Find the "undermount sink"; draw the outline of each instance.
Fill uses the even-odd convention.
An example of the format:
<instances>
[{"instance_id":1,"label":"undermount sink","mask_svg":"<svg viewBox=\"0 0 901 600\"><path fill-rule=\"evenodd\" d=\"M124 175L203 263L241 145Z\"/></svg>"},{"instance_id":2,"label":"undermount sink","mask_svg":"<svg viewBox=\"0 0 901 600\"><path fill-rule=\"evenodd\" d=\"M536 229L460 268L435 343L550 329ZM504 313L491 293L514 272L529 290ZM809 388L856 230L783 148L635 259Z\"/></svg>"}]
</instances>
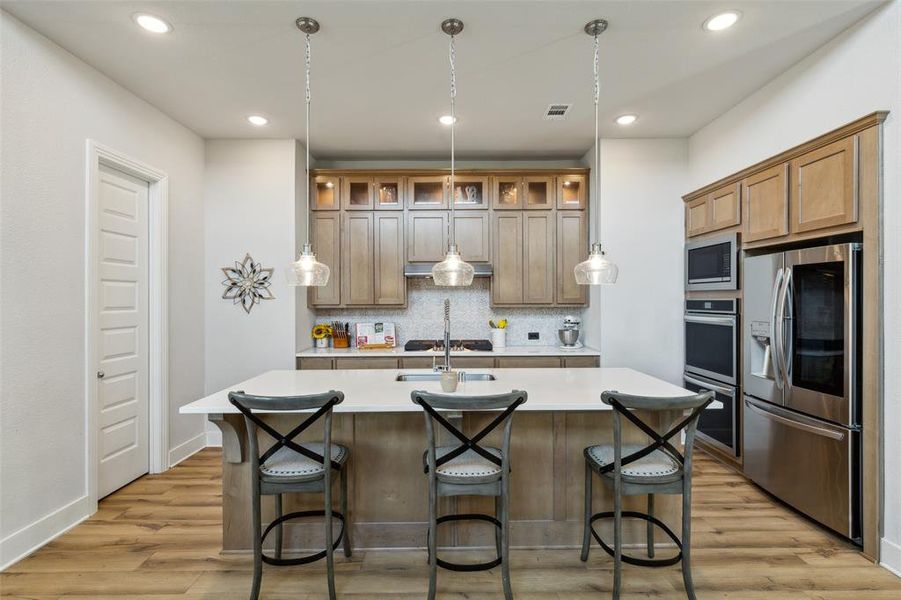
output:
<instances>
[{"instance_id":1,"label":"undermount sink","mask_svg":"<svg viewBox=\"0 0 901 600\"><path fill-rule=\"evenodd\" d=\"M399 382L422 381L440 381L442 374L439 372L435 373L402 373L397 375L395 381ZM464 382L467 381L495 381L496 377L489 373L475 373L459 372L459 380Z\"/></svg>"}]
</instances>

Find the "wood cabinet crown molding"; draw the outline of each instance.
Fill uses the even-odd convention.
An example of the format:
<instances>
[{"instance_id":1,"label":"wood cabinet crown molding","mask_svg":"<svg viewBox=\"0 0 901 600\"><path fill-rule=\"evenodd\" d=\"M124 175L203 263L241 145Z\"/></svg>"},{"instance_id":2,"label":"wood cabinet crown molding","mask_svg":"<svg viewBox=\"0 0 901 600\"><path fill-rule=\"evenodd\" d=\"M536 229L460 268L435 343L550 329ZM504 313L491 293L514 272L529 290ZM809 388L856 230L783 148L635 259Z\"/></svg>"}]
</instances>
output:
<instances>
[{"instance_id":1,"label":"wood cabinet crown molding","mask_svg":"<svg viewBox=\"0 0 901 600\"><path fill-rule=\"evenodd\" d=\"M793 159L844 138L851 136L883 122L889 113L885 111L876 111L815 138L791 148L689 193L682 197L683 202L689 202L706 195L721 187L732 184L757 173Z\"/></svg>"}]
</instances>

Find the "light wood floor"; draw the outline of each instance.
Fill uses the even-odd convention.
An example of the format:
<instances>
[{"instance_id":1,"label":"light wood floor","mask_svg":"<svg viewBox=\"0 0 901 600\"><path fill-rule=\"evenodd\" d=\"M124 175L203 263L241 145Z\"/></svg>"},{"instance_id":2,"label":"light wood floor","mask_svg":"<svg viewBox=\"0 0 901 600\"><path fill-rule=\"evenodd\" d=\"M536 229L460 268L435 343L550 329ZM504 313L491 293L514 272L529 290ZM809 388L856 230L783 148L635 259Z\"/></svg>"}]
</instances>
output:
<instances>
[{"instance_id":1,"label":"light wood floor","mask_svg":"<svg viewBox=\"0 0 901 600\"><path fill-rule=\"evenodd\" d=\"M94 599L193 600L245 600L250 585L250 557L221 556L220 452L208 448L163 475L144 477L103 500L96 515L0 575L0 595L5 599L47 600L75 596ZM901 599L901 580L858 555L856 550L775 502L757 488L703 454L695 460L693 527L694 578L699 599L886 599ZM514 592L520 600L580 600L608 598L612 579L611 560L596 546L587 565L580 562L577 550L543 551L513 551L511 563ZM425 556L421 551L357 552L352 559L337 558L339 597L355 600L424 598L427 587ZM324 563L294 567L265 567L262 598L272 600L307 600L325 598ZM624 572L625 598L683 599L684 595L679 567L650 569L626 566ZM439 572L439 599L484 600L502 598L499 571L475 573Z\"/></svg>"}]
</instances>

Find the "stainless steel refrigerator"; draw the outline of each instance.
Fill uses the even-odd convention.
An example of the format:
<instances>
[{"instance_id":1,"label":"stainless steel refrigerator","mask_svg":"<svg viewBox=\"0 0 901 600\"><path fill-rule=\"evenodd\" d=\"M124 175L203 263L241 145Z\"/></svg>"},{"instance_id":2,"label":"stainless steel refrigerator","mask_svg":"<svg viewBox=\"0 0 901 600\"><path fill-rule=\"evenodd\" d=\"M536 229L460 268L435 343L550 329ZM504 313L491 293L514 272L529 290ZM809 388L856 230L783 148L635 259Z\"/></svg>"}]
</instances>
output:
<instances>
[{"instance_id":1,"label":"stainless steel refrigerator","mask_svg":"<svg viewBox=\"0 0 901 600\"><path fill-rule=\"evenodd\" d=\"M744 403L743 428L744 472L748 477L783 501L849 539L859 539L861 517L860 388L859 379L860 343L860 243L816 247L744 258L743 266L745 315L743 359Z\"/></svg>"}]
</instances>

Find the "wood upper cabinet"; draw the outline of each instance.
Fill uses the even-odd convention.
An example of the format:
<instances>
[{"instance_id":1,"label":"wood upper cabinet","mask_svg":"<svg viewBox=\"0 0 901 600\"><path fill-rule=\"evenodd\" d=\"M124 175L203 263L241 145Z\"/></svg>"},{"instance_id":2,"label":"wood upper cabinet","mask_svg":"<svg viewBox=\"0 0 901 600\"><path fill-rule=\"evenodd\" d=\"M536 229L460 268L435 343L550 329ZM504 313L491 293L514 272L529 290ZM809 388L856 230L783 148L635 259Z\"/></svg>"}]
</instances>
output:
<instances>
[{"instance_id":1,"label":"wood upper cabinet","mask_svg":"<svg viewBox=\"0 0 901 600\"><path fill-rule=\"evenodd\" d=\"M579 175L571 174L557 177L557 185L556 204L558 209L585 209L587 206L587 179L585 175Z\"/></svg>"},{"instance_id":2,"label":"wood upper cabinet","mask_svg":"<svg viewBox=\"0 0 901 600\"><path fill-rule=\"evenodd\" d=\"M858 136L854 135L832 143L791 160L791 233L799 233L853 223L858 219L857 169L858 157Z\"/></svg>"},{"instance_id":3,"label":"wood upper cabinet","mask_svg":"<svg viewBox=\"0 0 901 600\"><path fill-rule=\"evenodd\" d=\"M518 211L500 212L493 214L493 268L494 272L491 283L492 304L523 304L523 232L522 227L523 213Z\"/></svg>"},{"instance_id":4,"label":"wood upper cabinet","mask_svg":"<svg viewBox=\"0 0 901 600\"><path fill-rule=\"evenodd\" d=\"M371 210L373 207L373 178L365 176L344 176L341 182L341 194L344 210Z\"/></svg>"},{"instance_id":5,"label":"wood upper cabinet","mask_svg":"<svg viewBox=\"0 0 901 600\"><path fill-rule=\"evenodd\" d=\"M517 176L496 176L492 178L492 205L495 210L511 210L523 208L523 192L522 188L523 184L522 178Z\"/></svg>"},{"instance_id":6,"label":"wood upper cabinet","mask_svg":"<svg viewBox=\"0 0 901 600\"><path fill-rule=\"evenodd\" d=\"M341 206L340 197L340 178L336 176L329 176L319 175L313 177L311 184L311 189L310 208L313 210L339 210Z\"/></svg>"},{"instance_id":7,"label":"wood upper cabinet","mask_svg":"<svg viewBox=\"0 0 901 600\"><path fill-rule=\"evenodd\" d=\"M409 176L407 180L407 206L411 209L444 209L448 207L448 185L446 176Z\"/></svg>"},{"instance_id":8,"label":"wood upper cabinet","mask_svg":"<svg viewBox=\"0 0 901 600\"><path fill-rule=\"evenodd\" d=\"M704 233L709 230L709 207L708 198L704 196L685 203L685 228L687 237L695 236Z\"/></svg>"},{"instance_id":9,"label":"wood upper cabinet","mask_svg":"<svg viewBox=\"0 0 901 600\"><path fill-rule=\"evenodd\" d=\"M407 260L411 262L435 262L443 260L446 251L447 227L447 213L443 211L412 211L407 214Z\"/></svg>"},{"instance_id":10,"label":"wood upper cabinet","mask_svg":"<svg viewBox=\"0 0 901 600\"><path fill-rule=\"evenodd\" d=\"M742 181L742 193L744 209L743 243L780 237L789 234L788 164L784 163L750 176Z\"/></svg>"},{"instance_id":11,"label":"wood upper cabinet","mask_svg":"<svg viewBox=\"0 0 901 600\"><path fill-rule=\"evenodd\" d=\"M404 207L404 188L405 181L403 177L395 176L380 176L374 178L373 182L374 204L376 209L381 210L402 210Z\"/></svg>"},{"instance_id":12,"label":"wood upper cabinet","mask_svg":"<svg viewBox=\"0 0 901 600\"><path fill-rule=\"evenodd\" d=\"M709 220L710 232L739 225L741 221L741 184L737 182L712 191L708 200L709 210Z\"/></svg>"},{"instance_id":13,"label":"wood upper cabinet","mask_svg":"<svg viewBox=\"0 0 901 600\"><path fill-rule=\"evenodd\" d=\"M383 305L406 305L406 279L404 275L404 223L403 214L398 212L375 212L374 217L374 304Z\"/></svg>"},{"instance_id":14,"label":"wood upper cabinet","mask_svg":"<svg viewBox=\"0 0 901 600\"><path fill-rule=\"evenodd\" d=\"M555 181L553 177L543 176L528 176L523 178L522 191L523 189L523 208L528 209L550 209L554 207L556 198Z\"/></svg>"},{"instance_id":15,"label":"wood upper cabinet","mask_svg":"<svg viewBox=\"0 0 901 600\"><path fill-rule=\"evenodd\" d=\"M485 212L475 212L463 211L454 215L455 235L455 240L463 259L470 262L489 262L491 257L489 214ZM440 259L443 260L444 250Z\"/></svg>"},{"instance_id":16,"label":"wood upper cabinet","mask_svg":"<svg viewBox=\"0 0 901 600\"><path fill-rule=\"evenodd\" d=\"M557 219L556 242L556 304L563 304L584 305L587 301L587 286L580 285L575 281L574 269L576 265L586 259L588 254L587 225L586 213L581 211L561 211L556 213Z\"/></svg>"},{"instance_id":17,"label":"wood upper cabinet","mask_svg":"<svg viewBox=\"0 0 901 600\"><path fill-rule=\"evenodd\" d=\"M545 211L541 212L523 212L523 304L553 304L555 295L555 266L554 262L555 248L555 235L556 225L554 213Z\"/></svg>"},{"instance_id":18,"label":"wood upper cabinet","mask_svg":"<svg viewBox=\"0 0 901 600\"><path fill-rule=\"evenodd\" d=\"M341 215L337 212L325 212L311 214L311 241L318 260L330 267L330 276L326 286L308 288L308 305L313 306L339 306L341 301L340 293L341 273L340 253L341 243Z\"/></svg>"},{"instance_id":19,"label":"wood upper cabinet","mask_svg":"<svg viewBox=\"0 0 901 600\"><path fill-rule=\"evenodd\" d=\"M490 178L486 176L455 175L453 196L456 209L487 209L489 206L490 186L489 184ZM448 177L448 187L450 184Z\"/></svg>"},{"instance_id":20,"label":"wood upper cabinet","mask_svg":"<svg viewBox=\"0 0 901 600\"><path fill-rule=\"evenodd\" d=\"M373 212L349 212L344 214L344 225L342 235L342 299L344 305L374 305L374 277L373 234Z\"/></svg>"}]
</instances>

